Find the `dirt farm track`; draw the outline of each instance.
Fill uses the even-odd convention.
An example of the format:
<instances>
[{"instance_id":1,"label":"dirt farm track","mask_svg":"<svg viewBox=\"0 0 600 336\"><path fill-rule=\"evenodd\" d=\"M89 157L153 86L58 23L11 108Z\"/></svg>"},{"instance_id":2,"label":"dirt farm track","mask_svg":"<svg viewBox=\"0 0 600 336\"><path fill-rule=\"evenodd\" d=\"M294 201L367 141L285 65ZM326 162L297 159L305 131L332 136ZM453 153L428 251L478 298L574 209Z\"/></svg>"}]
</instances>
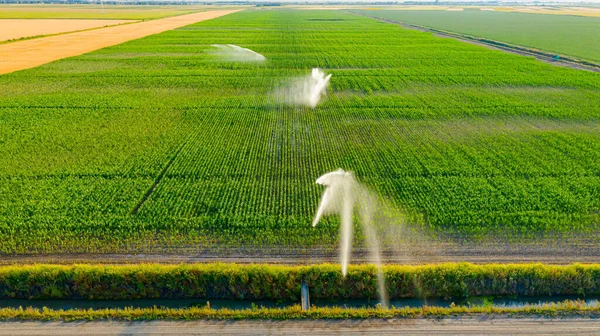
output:
<instances>
[{"instance_id":1,"label":"dirt farm track","mask_svg":"<svg viewBox=\"0 0 600 336\"><path fill-rule=\"evenodd\" d=\"M237 10L215 10L165 18L137 23L92 30L9 43L0 45L0 74L31 68L60 59L79 55L99 49L173 29L236 12Z\"/></svg>"},{"instance_id":2,"label":"dirt farm track","mask_svg":"<svg viewBox=\"0 0 600 336\"><path fill-rule=\"evenodd\" d=\"M316 321L312 320L284 321L166 321L134 322L112 321L90 322L0 322L0 335L313 335L382 335L568 335L598 335L600 331L600 320L575 318L569 319L524 318L497 318L481 317L479 318L468 318L409 320L396 319L342 320Z\"/></svg>"},{"instance_id":3,"label":"dirt farm track","mask_svg":"<svg viewBox=\"0 0 600 336\"><path fill-rule=\"evenodd\" d=\"M0 255L0 265L6 265L24 263L55 263L64 264L81 263L104 264L153 263L171 264L217 262L294 264L339 263L337 248L298 248L225 246L221 247L203 248L191 246L165 249L158 247L151 249L128 253L70 254L71 253L4 255ZM382 262L392 264L408 264L412 265L453 262L469 262L477 264L502 263L541 263L559 265L578 263L597 263L600 259L600 247L595 240L587 241L582 239L554 245L545 244L496 242L492 243L470 242L421 242L417 244L404 246L391 250L382 250ZM366 248L353 248L351 258L351 264L362 264L372 262Z\"/></svg>"}]
</instances>

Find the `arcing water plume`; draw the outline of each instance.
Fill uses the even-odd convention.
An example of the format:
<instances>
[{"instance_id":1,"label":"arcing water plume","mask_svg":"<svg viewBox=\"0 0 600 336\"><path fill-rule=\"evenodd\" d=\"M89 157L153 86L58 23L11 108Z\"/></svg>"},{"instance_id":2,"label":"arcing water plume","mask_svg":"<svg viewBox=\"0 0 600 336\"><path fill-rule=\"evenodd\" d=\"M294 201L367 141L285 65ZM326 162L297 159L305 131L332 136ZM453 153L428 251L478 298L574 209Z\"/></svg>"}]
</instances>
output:
<instances>
[{"instance_id":1,"label":"arcing water plume","mask_svg":"<svg viewBox=\"0 0 600 336\"><path fill-rule=\"evenodd\" d=\"M340 236L341 242L340 261L342 268L342 274L346 276L351 250L351 245L353 225L353 216L356 200L356 194L357 184L352 173L339 169L337 171L325 174L317 179L316 183L326 187L322 197L320 205L312 224L314 228L321 219L323 215L335 214L339 214L341 223Z\"/></svg>"},{"instance_id":2,"label":"arcing water plume","mask_svg":"<svg viewBox=\"0 0 600 336\"><path fill-rule=\"evenodd\" d=\"M264 56L252 50L235 45L229 44L225 45L219 44L211 45L219 50L214 53L224 58L224 59L228 61L241 62L250 62L265 61L266 59Z\"/></svg>"},{"instance_id":3,"label":"arcing water plume","mask_svg":"<svg viewBox=\"0 0 600 336\"><path fill-rule=\"evenodd\" d=\"M280 100L287 104L294 105L302 105L315 108L325 94L327 88L330 82L331 74L327 75L324 72L317 68L313 68L311 74L311 75L293 80L285 87L278 90L277 95Z\"/></svg>"},{"instance_id":4,"label":"arcing water plume","mask_svg":"<svg viewBox=\"0 0 600 336\"><path fill-rule=\"evenodd\" d=\"M373 226L373 212L376 207L377 198L364 187L357 182L353 173L339 169L321 176L315 182L326 187L322 197L320 205L312 224L314 228L324 215L339 214L341 223L340 232L340 261L342 268L342 274L346 277L351 251L351 246L353 238L353 216L356 208L365 232L371 261L375 263L378 271L378 289L381 305L388 307L388 298L383 271L379 241L376 231Z\"/></svg>"},{"instance_id":5,"label":"arcing water plume","mask_svg":"<svg viewBox=\"0 0 600 336\"><path fill-rule=\"evenodd\" d=\"M313 68L311 75L311 82L308 99L309 105L312 108L316 107L321 98L324 94L329 84L330 79L332 75L330 74L326 76L322 71L317 68Z\"/></svg>"}]
</instances>

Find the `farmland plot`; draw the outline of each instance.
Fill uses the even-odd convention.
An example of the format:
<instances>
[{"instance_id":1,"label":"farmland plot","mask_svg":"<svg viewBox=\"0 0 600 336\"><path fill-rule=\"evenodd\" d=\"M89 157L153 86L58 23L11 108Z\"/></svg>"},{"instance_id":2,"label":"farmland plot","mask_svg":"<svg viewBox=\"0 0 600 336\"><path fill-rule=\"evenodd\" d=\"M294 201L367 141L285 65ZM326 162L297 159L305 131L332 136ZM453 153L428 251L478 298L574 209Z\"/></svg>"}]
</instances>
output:
<instances>
[{"instance_id":1,"label":"farmland plot","mask_svg":"<svg viewBox=\"0 0 600 336\"><path fill-rule=\"evenodd\" d=\"M271 246L335 246L338 232L335 218L315 228L309 227L322 190L313 181L323 173L339 168L354 171L359 179L405 213L409 224L427 231L480 239L490 234L530 238L550 234L597 237L600 205L600 74L559 68L528 58L508 54L340 12L322 11L245 11L0 77L0 252L94 252L155 250L180 246L200 247L221 244ZM273 94L291 78L307 74L316 66L333 75L326 100L314 109L285 105ZM213 44L233 44L254 50L268 58L263 64L222 62L211 52Z\"/></svg>"},{"instance_id":2,"label":"farmland plot","mask_svg":"<svg viewBox=\"0 0 600 336\"><path fill-rule=\"evenodd\" d=\"M135 22L131 20L56 20L46 19L40 20L4 19L0 19L0 42L25 38L43 35L57 34L67 32L103 27L126 23Z\"/></svg>"},{"instance_id":3,"label":"farmland plot","mask_svg":"<svg viewBox=\"0 0 600 336\"><path fill-rule=\"evenodd\" d=\"M600 62L600 43L594 43L600 33L600 17L583 17L572 15L550 15L526 13L495 12L474 10L468 11L415 11L379 10L377 11L359 11L364 14L453 32L515 44L574 57L596 63Z\"/></svg>"}]
</instances>

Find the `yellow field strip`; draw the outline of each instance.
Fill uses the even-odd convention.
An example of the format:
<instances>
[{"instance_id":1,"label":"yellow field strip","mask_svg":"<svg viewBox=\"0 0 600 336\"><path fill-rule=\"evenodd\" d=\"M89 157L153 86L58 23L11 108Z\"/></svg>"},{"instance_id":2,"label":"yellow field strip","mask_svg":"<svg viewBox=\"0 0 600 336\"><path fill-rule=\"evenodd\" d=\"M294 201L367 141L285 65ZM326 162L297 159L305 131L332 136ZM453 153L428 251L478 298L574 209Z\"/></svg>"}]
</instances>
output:
<instances>
[{"instance_id":1,"label":"yellow field strip","mask_svg":"<svg viewBox=\"0 0 600 336\"><path fill-rule=\"evenodd\" d=\"M0 19L0 42L43 35L53 35L63 33L79 31L118 25L125 23L133 23L140 20L115 20L85 19L21 19Z\"/></svg>"},{"instance_id":2,"label":"yellow field strip","mask_svg":"<svg viewBox=\"0 0 600 336\"><path fill-rule=\"evenodd\" d=\"M0 75L20 70L31 68L64 58L75 56L117 44L174 29L201 21L208 20L239 11L240 10L215 10L160 19L125 25L72 33L4 44L0 46Z\"/></svg>"}]
</instances>

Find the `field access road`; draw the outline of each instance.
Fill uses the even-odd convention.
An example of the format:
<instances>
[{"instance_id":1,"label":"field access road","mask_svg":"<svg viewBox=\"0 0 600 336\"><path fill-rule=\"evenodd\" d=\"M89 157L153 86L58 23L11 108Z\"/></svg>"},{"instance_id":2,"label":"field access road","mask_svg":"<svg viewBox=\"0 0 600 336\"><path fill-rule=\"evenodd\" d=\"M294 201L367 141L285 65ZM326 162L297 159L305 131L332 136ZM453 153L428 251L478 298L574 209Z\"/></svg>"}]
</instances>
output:
<instances>
[{"instance_id":1,"label":"field access road","mask_svg":"<svg viewBox=\"0 0 600 336\"><path fill-rule=\"evenodd\" d=\"M99 49L115 45L132 40L174 29L201 21L208 20L239 11L240 10L215 10L171 17L148 21L66 34L8 43L0 45L0 74L31 68L64 58L79 55Z\"/></svg>"},{"instance_id":2,"label":"field access road","mask_svg":"<svg viewBox=\"0 0 600 336\"><path fill-rule=\"evenodd\" d=\"M481 317L478 318L428 319L381 319L359 320L299 320L277 321L261 320L219 321L206 320L194 321L159 321L137 322L110 321L88 322L0 322L0 335L312 335L389 335L596 335L600 334L600 320L577 318L558 319L536 318L509 318L501 317L495 318Z\"/></svg>"},{"instance_id":3,"label":"field access road","mask_svg":"<svg viewBox=\"0 0 600 336\"><path fill-rule=\"evenodd\" d=\"M69 264L77 263L108 264L153 263L164 263L169 264L219 262L248 263L309 264L324 263L338 263L338 249L308 248L303 249L268 247L230 247L200 248L202 247L174 248L164 251L159 248L119 254L112 253L102 254L84 253L76 254L66 253L15 255L0 255L0 265L48 263ZM392 264L414 264L412 265L452 262L469 262L477 264L500 263L541 263L559 265L578 263L597 263L600 259L600 247L596 241L583 240L551 244L541 239L539 244L531 243L503 243L499 242L484 244L479 242L463 243L452 242L440 243L424 241L418 244L400 247L394 250L383 250L381 255L383 263ZM352 250L351 264L372 263L368 249L358 247Z\"/></svg>"}]
</instances>

